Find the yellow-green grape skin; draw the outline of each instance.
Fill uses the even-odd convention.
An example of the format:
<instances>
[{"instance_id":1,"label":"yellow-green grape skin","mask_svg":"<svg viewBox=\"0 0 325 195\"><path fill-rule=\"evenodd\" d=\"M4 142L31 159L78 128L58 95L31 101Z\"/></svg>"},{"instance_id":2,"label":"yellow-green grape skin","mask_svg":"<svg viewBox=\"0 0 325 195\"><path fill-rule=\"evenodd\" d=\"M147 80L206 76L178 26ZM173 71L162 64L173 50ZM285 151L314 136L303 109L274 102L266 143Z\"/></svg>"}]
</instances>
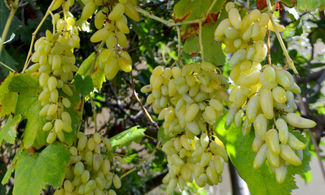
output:
<instances>
[{"instance_id":1,"label":"yellow-green grape skin","mask_svg":"<svg viewBox=\"0 0 325 195\"><path fill-rule=\"evenodd\" d=\"M53 1L53 2L50 7L50 10L53 11L57 9L62 5L63 1L64 0L57 0Z\"/></svg>"},{"instance_id":2,"label":"yellow-green grape skin","mask_svg":"<svg viewBox=\"0 0 325 195\"><path fill-rule=\"evenodd\" d=\"M256 135L259 136L260 139L264 140L267 130L267 120L264 116L263 114L259 114L254 121L254 127Z\"/></svg>"},{"instance_id":3,"label":"yellow-green grape skin","mask_svg":"<svg viewBox=\"0 0 325 195\"><path fill-rule=\"evenodd\" d=\"M189 122L193 120L196 116L199 111L199 106L197 104L193 104L191 105L190 105L186 112L185 119L185 120Z\"/></svg>"},{"instance_id":4,"label":"yellow-green grape skin","mask_svg":"<svg viewBox=\"0 0 325 195\"><path fill-rule=\"evenodd\" d=\"M290 146L283 144L280 145L281 149L281 150L280 154L281 158L293 165L298 166L302 164L301 160L291 148Z\"/></svg>"},{"instance_id":5,"label":"yellow-green grape skin","mask_svg":"<svg viewBox=\"0 0 325 195\"><path fill-rule=\"evenodd\" d=\"M80 179L81 177L81 182L85 184L87 183L90 177L90 174L88 170L84 170L82 173Z\"/></svg>"},{"instance_id":6,"label":"yellow-green grape skin","mask_svg":"<svg viewBox=\"0 0 325 195\"><path fill-rule=\"evenodd\" d=\"M267 153L267 159L269 163L270 163L272 167L277 168L279 167L280 163L280 161L279 154L276 154L271 151L270 148L268 148Z\"/></svg>"},{"instance_id":7,"label":"yellow-green grape skin","mask_svg":"<svg viewBox=\"0 0 325 195\"><path fill-rule=\"evenodd\" d=\"M246 115L249 121L252 122L255 120L257 114L259 109L260 109L259 99L258 95L253 95L255 96L251 97L247 104L246 111Z\"/></svg>"},{"instance_id":8,"label":"yellow-green grape skin","mask_svg":"<svg viewBox=\"0 0 325 195\"><path fill-rule=\"evenodd\" d=\"M42 129L43 131L47 131L51 130L53 126L51 122L47 122L43 127Z\"/></svg>"},{"instance_id":9,"label":"yellow-green grape skin","mask_svg":"<svg viewBox=\"0 0 325 195\"><path fill-rule=\"evenodd\" d=\"M56 133L60 132L63 128L63 124L62 120L58 119L56 119L54 125L54 129Z\"/></svg>"},{"instance_id":10,"label":"yellow-green grape skin","mask_svg":"<svg viewBox=\"0 0 325 195\"><path fill-rule=\"evenodd\" d=\"M67 98L62 98L62 103L64 107L69 108L71 107L71 103L69 99Z\"/></svg>"},{"instance_id":11,"label":"yellow-green grape skin","mask_svg":"<svg viewBox=\"0 0 325 195\"><path fill-rule=\"evenodd\" d=\"M141 19L140 18L139 14L136 10L135 6L131 6L133 5L126 3L128 4L124 4L125 10L125 14L132 19L137 22Z\"/></svg>"},{"instance_id":12,"label":"yellow-green grape skin","mask_svg":"<svg viewBox=\"0 0 325 195\"><path fill-rule=\"evenodd\" d=\"M109 34L106 28L103 28L97 31L91 36L90 41L94 43L102 41L107 39Z\"/></svg>"},{"instance_id":13,"label":"yellow-green grape skin","mask_svg":"<svg viewBox=\"0 0 325 195\"><path fill-rule=\"evenodd\" d=\"M279 167L275 169L275 173L276 179L279 184L283 183L286 177L287 169L287 167L283 165L280 165Z\"/></svg>"},{"instance_id":14,"label":"yellow-green grape skin","mask_svg":"<svg viewBox=\"0 0 325 195\"><path fill-rule=\"evenodd\" d=\"M116 192L114 190L110 189L108 193L108 195L116 195Z\"/></svg>"},{"instance_id":15,"label":"yellow-green grape skin","mask_svg":"<svg viewBox=\"0 0 325 195\"><path fill-rule=\"evenodd\" d=\"M39 78L39 82L41 87L46 87L48 82L49 76L47 73L41 73L40 77Z\"/></svg>"},{"instance_id":16,"label":"yellow-green grape skin","mask_svg":"<svg viewBox=\"0 0 325 195\"><path fill-rule=\"evenodd\" d=\"M260 148L264 143L264 140L261 139L257 136L255 136L255 137L252 144L252 149L254 152L258 152Z\"/></svg>"},{"instance_id":17,"label":"yellow-green grape skin","mask_svg":"<svg viewBox=\"0 0 325 195\"><path fill-rule=\"evenodd\" d=\"M79 138L79 139L77 147L79 151L83 151L86 146L87 142L87 137L83 135Z\"/></svg>"},{"instance_id":18,"label":"yellow-green grape skin","mask_svg":"<svg viewBox=\"0 0 325 195\"><path fill-rule=\"evenodd\" d=\"M123 4L119 3L117 4L116 4L112 11L110 13L108 17L111 20L116 20L120 18L120 16L121 18L123 14L125 9Z\"/></svg>"},{"instance_id":19,"label":"yellow-green grape skin","mask_svg":"<svg viewBox=\"0 0 325 195\"><path fill-rule=\"evenodd\" d=\"M273 153L278 154L280 153L280 148L278 132L274 129L269 129L271 130L268 130L265 136L265 142L267 143L268 147Z\"/></svg>"},{"instance_id":20,"label":"yellow-green grape skin","mask_svg":"<svg viewBox=\"0 0 325 195\"><path fill-rule=\"evenodd\" d=\"M301 150L305 149L306 145L298 139L293 134L289 133L288 140L288 145L292 148L296 150Z\"/></svg>"},{"instance_id":21,"label":"yellow-green grape skin","mask_svg":"<svg viewBox=\"0 0 325 195\"><path fill-rule=\"evenodd\" d=\"M73 92L69 86L65 84L66 85L63 85L62 89L65 94L69 96L73 96Z\"/></svg>"},{"instance_id":22,"label":"yellow-green grape skin","mask_svg":"<svg viewBox=\"0 0 325 195\"><path fill-rule=\"evenodd\" d=\"M97 29L101 29L103 26L105 22L106 16L103 12L103 10L101 10L97 12L95 18L94 22L95 26Z\"/></svg>"},{"instance_id":23,"label":"yellow-green grape skin","mask_svg":"<svg viewBox=\"0 0 325 195\"><path fill-rule=\"evenodd\" d=\"M276 87L272 89L272 95L275 101L278 101L276 102L280 103L284 104L287 100L286 92L283 88L279 87Z\"/></svg>"},{"instance_id":24,"label":"yellow-green grape skin","mask_svg":"<svg viewBox=\"0 0 325 195\"><path fill-rule=\"evenodd\" d=\"M66 180L64 182L64 188L66 192L72 192L73 190L73 184L70 182L72 181Z\"/></svg>"},{"instance_id":25,"label":"yellow-green grape skin","mask_svg":"<svg viewBox=\"0 0 325 195\"><path fill-rule=\"evenodd\" d=\"M279 69L277 69L276 72L276 77L277 83L279 83L284 89L289 90L291 89L291 87L293 84L288 77L285 70Z\"/></svg>"},{"instance_id":26,"label":"yellow-green grape skin","mask_svg":"<svg viewBox=\"0 0 325 195\"><path fill-rule=\"evenodd\" d=\"M56 133L51 131L48 135L47 138L46 142L47 140L47 143L52 144L56 139Z\"/></svg>"},{"instance_id":27,"label":"yellow-green grape skin","mask_svg":"<svg viewBox=\"0 0 325 195\"><path fill-rule=\"evenodd\" d=\"M268 149L266 144L263 144L260 148L255 157L253 165L254 169L257 169L261 167L264 163L267 157L267 149Z\"/></svg>"},{"instance_id":28,"label":"yellow-green grape skin","mask_svg":"<svg viewBox=\"0 0 325 195\"><path fill-rule=\"evenodd\" d=\"M52 77L49 77L48 82L48 88L50 91L54 91L52 90L56 89L57 85L57 80L54 76L50 76Z\"/></svg>"},{"instance_id":29,"label":"yellow-green grape skin","mask_svg":"<svg viewBox=\"0 0 325 195\"><path fill-rule=\"evenodd\" d=\"M47 116L52 116L56 114L57 112L57 104L50 104L47 111Z\"/></svg>"},{"instance_id":30,"label":"yellow-green grape skin","mask_svg":"<svg viewBox=\"0 0 325 195\"><path fill-rule=\"evenodd\" d=\"M93 180L89 180L85 186L84 192L87 193L89 193L94 190L96 186L96 182Z\"/></svg>"},{"instance_id":31,"label":"yellow-green grape skin","mask_svg":"<svg viewBox=\"0 0 325 195\"><path fill-rule=\"evenodd\" d=\"M113 183L115 188L118 189L121 187L121 181L119 177L117 176L119 175L114 175L113 179Z\"/></svg>"},{"instance_id":32,"label":"yellow-green grape skin","mask_svg":"<svg viewBox=\"0 0 325 195\"><path fill-rule=\"evenodd\" d=\"M230 21L230 22L234 28L239 29L241 24L241 18L239 12L237 8L231 8L228 13L228 17Z\"/></svg>"},{"instance_id":33,"label":"yellow-green grape skin","mask_svg":"<svg viewBox=\"0 0 325 195\"><path fill-rule=\"evenodd\" d=\"M230 22L229 19L226 19L222 20L216 29L214 35L216 39L220 39L224 34L224 29L225 29L230 26Z\"/></svg>"},{"instance_id":34,"label":"yellow-green grape skin","mask_svg":"<svg viewBox=\"0 0 325 195\"><path fill-rule=\"evenodd\" d=\"M94 12L96 8L96 6L94 2L92 1L88 1L88 2L83 9L81 15L80 20L87 20Z\"/></svg>"},{"instance_id":35,"label":"yellow-green grape skin","mask_svg":"<svg viewBox=\"0 0 325 195\"><path fill-rule=\"evenodd\" d=\"M83 173L84 169L84 167L83 163L79 161L79 162L76 163L73 169L73 171L74 175L79 176Z\"/></svg>"},{"instance_id":36,"label":"yellow-green grape skin","mask_svg":"<svg viewBox=\"0 0 325 195\"><path fill-rule=\"evenodd\" d=\"M288 113L285 117L286 122L290 125L295 127L302 128L312 128L316 126L316 123L313 121L309 119L304 118L294 113Z\"/></svg>"},{"instance_id":37,"label":"yellow-green grape skin","mask_svg":"<svg viewBox=\"0 0 325 195\"><path fill-rule=\"evenodd\" d=\"M282 144L286 144L288 140L288 135L289 135L288 131L288 127L286 122L281 118L280 118L276 120L275 125L276 127L279 132L279 140Z\"/></svg>"},{"instance_id":38,"label":"yellow-green grape skin","mask_svg":"<svg viewBox=\"0 0 325 195\"><path fill-rule=\"evenodd\" d=\"M260 105L263 112L265 116L265 118L270 119L272 119L274 117L273 104L273 99L271 91L268 89L262 89L260 92L260 96L259 101L260 99Z\"/></svg>"}]
</instances>

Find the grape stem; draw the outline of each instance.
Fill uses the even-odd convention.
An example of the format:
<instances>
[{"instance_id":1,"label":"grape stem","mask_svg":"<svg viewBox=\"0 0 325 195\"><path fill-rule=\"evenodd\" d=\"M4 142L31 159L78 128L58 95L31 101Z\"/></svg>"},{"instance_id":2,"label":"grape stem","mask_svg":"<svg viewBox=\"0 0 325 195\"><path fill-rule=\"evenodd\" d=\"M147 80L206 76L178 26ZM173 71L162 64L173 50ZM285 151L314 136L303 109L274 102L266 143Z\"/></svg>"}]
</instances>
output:
<instances>
[{"instance_id":1,"label":"grape stem","mask_svg":"<svg viewBox=\"0 0 325 195\"><path fill-rule=\"evenodd\" d=\"M199 25L199 42L200 48L201 58L203 62L204 60L204 52L202 38L202 22L200 22Z\"/></svg>"},{"instance_id":2,"label":"grape stem","mask_svg":"<svg viewBox=\"0 0 325 195\"><path fill-rule=\"evenodd\" d=\"M13 72L15 72L15 70L10 67L1 61L0 60L0 64L6 68Z\"/></svg>"},{"instance_id":3,"label":"grape stem","mask_svg":"<svg viewBox=\"0 0 325 195\"><path fill-rule=\"evenodd\" d=\"M176 26L177 33L178 45L178 53L177 51L178 55L178 60L177 58L178 63L182 66L183 65L181 59L181 35L179 26Z\"/></svg>"},{"instance_id":4,"label":"grape stem","mask_svg":"<svg viewBox=\"0 0 325 195\"><path fill-rule=\"evenodd\" d=\"M94 102L92 97L91 96L90 100L92 108L93 113L94 123L95 132L97 132L97 115Z\"/></svg>"},{"instance_id":5,"label":"grape stem","mask_svg":"<svg viewBox=\"0 0 325 195\"><path fill-rule=\"evenodd\" d=\"M276 25L273 18L273 11L272 6L270 0L267 0L268 9L272 12L272 14L270 18L271 21L273 26L278 40L285 56L288 64L291 69L292 69L295 74L299 75L299 74L295 66L293 61L289 55L285 45L282 38Z\"/></svg>"},{"instance_id":6,"label":"grape stem","mask_svg":"<svg viewBox=\"0 0 325 195\"><path fill-rule=\"evenodd\" d=\"M22 73L24 73L27 68L30 61L32 55L32 51L36 36L36 35L45 21L48 16L49 16L51 12L51 8L55 1L56 0L53 0L47 10L44 16L35 30L32 34L32 38L30 46L25 63L23 68Z\"/></svg>"},{"instance_id":7,"label":"grape stem","mask_svg":"<svg viewBox=\"0 0 325 195\"><path fill-rule=\"evenodd\" d=\"M8 18L5 25L2 35L0 42L0 55L1 57L1 52L5 41L11 24L12 22L12 20L18 8L18 6L19 0L15 0L15 2L12 2L11 0L10 4L11 10Z\"/></svg>"},{"instance_id":8,"label":"grape stem","mask_svg":"<svg viewBox=\"0 0 325 195\"><path fill-rule=\"evenodd\" d=\"M143 15L155 20L164 24L169 27L179 26L183 25L192 24L196 24L202 22L204 22L213 8L217 1L218 0L213 0L212 4L210 6L207 11L202 17L202 18L177 23L173 22L175 21L169 20L168 21L164 19L154 15L151 13L139 7L136 7L136 9L139 13L143 14Z\"/></svg>"}]
</instances>

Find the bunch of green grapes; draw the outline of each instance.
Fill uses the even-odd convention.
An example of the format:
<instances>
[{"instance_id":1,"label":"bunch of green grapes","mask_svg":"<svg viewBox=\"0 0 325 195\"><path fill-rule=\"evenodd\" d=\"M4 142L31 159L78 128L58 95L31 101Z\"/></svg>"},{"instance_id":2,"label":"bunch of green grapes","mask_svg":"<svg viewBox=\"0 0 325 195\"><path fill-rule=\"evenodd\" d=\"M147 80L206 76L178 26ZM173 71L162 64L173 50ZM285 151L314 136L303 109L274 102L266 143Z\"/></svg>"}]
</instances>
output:
<instances>
[{"instance_id":1,"label":"bunch of green grapes","mask_svg":"<svg viewBox=\"0 0 325 195\"><path fill-rule=\"evenodd\" d=\"M263 41L269 20L268 14L261 14L258 10L254 10L247 15L241 20L238 10L235 8L233 3L229 3L225 6L230 18L221 22L217 28L215 35L217 39L224 41L228 48L226 52L234 52L229 64L232 68L230 77L234 82L234 86L230 93L229 99L231 103L231 107L228 113L226 121L226 125L230 125L233 121L237 127L242 127L242 131L244 135L249 135L252 126L254 127L255 137L252 147L253 151L257 153L253 165L256 169L262 166L267 160L271 169L275 174L277 182L281 183L285 180L287 167L289 165L299 166L302 162L303 156L302 150L305 148L305 144L295 137L296 136L288 131L292 128L313 128L316 124L314 121L301 117L294 113L297 108L294 99L294 93L299 94L300 89L289 72L279 67L272 65L267 65L262 68L259 63L265 58L267 50ZM235 42L239 42L250 45L246 49L242 48L237 49ZM256 32L264 34L259 37ZM257 46L257 44L263 45L263 47ZM234 30L238 33L229 32ZM236 37L231 35L236 33ZM241 41L237 41L239 36ZM251 39L246 39L247 35Z\"/></svg>"},{"instance_id":2,"label":"bunch of green grapes","mask_svg":"<svg viewBox=\"0 0 325 195\"><path fill-rule=\"evenodd\" d=\"M192 182L193 178L201 187L207 184L217 184L221 178L221 174L223 169L223 164L227 159L226 152L221 142L215 142L218 138L213 136L211 130L217 118L223 114L224 109L223 105L228 98L225 88L227 84L226 80L217 68L208 62L186 64L181 69L177 67L169 68L165 68L161 66L156 67L152 72L149 85L142 87L142 93L151 92L147 99L147 103L152 105L154 112L159 114L158 119L164 121L162 126L165 135L172 138L163 145L163 150L167 155L169 166L169 172L163 181L168 184L168 195L173 191L177 183L182 188L186 182ZM194 170L198 171L194 174Z\"/></svg>"},{"instance_id":3,"label":"bunch of green grapes","mask_svg":"<svg viewBox=\"0 0 325 195\"><path fill-rule=\"evenodd\" d=\"M222 174L224 166L224 162L228 160L226 151L222 142L217 137L209 138L206 133L203 133L198 137L191 138L185 134L177 135L166 142L163 146L162 150L167 154L167 158L169 170L168 174L163 179L163 183L167 184L166 194L173 194L173 193L178 183L179 188L183 189L187 182L191 182L195 181L200 187L204 187L206 185L215 185L222 181Z\"/></svg>"},{"instance_id":4,"label":"bunch of green grapes","mask_svg":"<svg viewBox=\"0 0 325 195\"><path fill-rule=\"evenodd\" d=\"M129 34L129 29L127 23L127 16L136 21L139 21L139 15L135 8L136 4L136 0L119 0L119 2L112 4L112 1L106 0L82 0L85 5L81 16L80 21L84 21L93 15L96 10L94 22L95 26L98 30L91 36L90 41L94 43L99 42L102 44L106 43L106 48L101 49L99 52L99 59L96 64L96 68L101 69L106 74L106 78L109 80L113 79L120 69L125 72L130 72L132 69L132 60L129 54L124 50L127 46L127 39L125 34Z\"/></svg>"},{"instance_id":5,"label":"bunch of green grapes","mask_svg":"<svg viewBox=\"0 0 325 195\"><path fill-rule=\"evenodd\" d=\"M45 117L47 121L42 129L50 132L47 138L47 143L53 143L57 138L63 142L64 140L64 132L70 132L72 131L70 114L65 110L71 107L71 103L67 97L73 95L73 92L69 85L69 81L73 78L73 73L78 69L75 65L75 57L73 51L75 48L79 48L79 41L78 30L75 24L76 22L73 16L69 11L69 7L74 3L70 1L61 1L63 10L63 16L61 19L61 14L55 14L53 17L53 24L56 27L54 32L46 31L46 36L37 40L35 44L35 51L32 56L32 60L35 64L30 67L28 71L36 71L40 73L39 79L39 83L42 88L42 91L39 95L39 101L41 102L42 108L39 114L41 117Z\"/></svg>"},{"instance_id":6,"label":"bunch of green grapes","mask_svg":"<svg viewBox=\"0 0 325 195\"><path fill-rule=\"evenodd\" d=\"M106 158L104 153L112 152L112 147L110 142L108 138L103 138L100 134L96 133L91 137L88 137L82 133L77 133L78 141L76 146L72 146L70 149L71 158L69 166L66 170L65 179L60 189L57 189L54 195L82 194L109 195L116 195L115 190L111 188L119 189L121 186L121 181L118 175L113 173L111 169L111 165L110 160Z\"/></svg>"},{"instance_id":7,"label":"bunch of green grapes","mask_svg":"<svg viewBox=\"0 0 325 195\"><path fill-rule=\"evenodd\" d=\"M249 96L237 95L242 93L240 87L232 99L234 102L242 102L239 107L233 106L228 114L226 122L229 124L234 120L237 127L241 126L242 120L245 112L245 119L242 125L243 135L249 134L252 124L255 131L255 138L252 145L253 152L257 152L253 165L255 169L261 167L267 159L271 168L275 173L277 182L281 183L285 180L286 174L286 168L289 164L296 166L301 165L303 157L303 149L306 147L304 143L297 139L295 135L289 132L289 129L298 128L312 128L317 124L313 121L302 117L293 112L297 109L294 99L294 93L299 94L300 89L289 72L273 65L266 65L257 77L257 82L262 86L256 93ZM245 78L247 83L250 83L250 78Z\"/></svg>"}]
</instances>

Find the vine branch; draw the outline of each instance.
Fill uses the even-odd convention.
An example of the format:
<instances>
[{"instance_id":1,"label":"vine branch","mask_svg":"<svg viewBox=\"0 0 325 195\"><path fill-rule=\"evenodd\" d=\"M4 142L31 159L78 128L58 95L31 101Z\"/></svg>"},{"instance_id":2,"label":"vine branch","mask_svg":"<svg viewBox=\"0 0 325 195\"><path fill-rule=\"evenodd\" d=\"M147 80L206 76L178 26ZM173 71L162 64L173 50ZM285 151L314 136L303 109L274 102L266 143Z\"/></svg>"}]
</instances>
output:
<instances>
[{"instance_id":1,"label":"vine branch","mask_svg":"<svg viewBox=\"0 0 325 195\"><path fill-rule=\"evenodd\" d=\"M200 22L199 25L199 42L200 48L201 58L203 62L204 60L204 51L202 39L202 22Z\"/></svg>"},{"instance_id":2,"label":"vine branch","mask_svg":"<svg viewBox=\"0 0 325 195\"><path fill-rule=\"evenodd\" d=\"M2 49L8 33L10 26L12 22L12 20L18 8L18 6L19 0L15 0L15 2L13 2L11 1L10 5L11 9L10 13L6 22L2 35L0 42L0 57L1 55Z\"/></svg>"},{"instance_id":3,"label":"vine branch","mask_svg":"<svg viewBox=\"0 0 325 195\"><path fill-rule=\"evenodd\" d=\"M0 60L0 64L4 67L8 69L13 72L15 72L15 70L10 67L1 61Z\"/></svg>"},{"instance_id":4,"label":"vine branch","mask_svg":"<svg viewBox=\"0 0 325 195\"><path fill-rule=\"evenodd\" d=\"M267 0L268 9L272 12L270 19L275 31L275 33L279 42L285 56L288 64L291 69L292 69L295 74L299 75L299 74L295 66L293 61L289 55L285 45L282 38L276 25L273 18L273 11L272 6L270 0Z\"/></svg>"},{"instance_id":5,"label":"vine branch","mask_svg":"<svg viewBox=\"0 0 325 195\"><path fill-rule=\"evenodd\" d=\"M55 1L56 0L53 0L47 10L44 16L35 30L32 34L32 38L30 46L26 59L22 72L23 74L27 68L31 58L33 46L35 41L36 36L38 32L48 16L49 16L51 12L51 8Z\"/></svg>"}]
</instances>

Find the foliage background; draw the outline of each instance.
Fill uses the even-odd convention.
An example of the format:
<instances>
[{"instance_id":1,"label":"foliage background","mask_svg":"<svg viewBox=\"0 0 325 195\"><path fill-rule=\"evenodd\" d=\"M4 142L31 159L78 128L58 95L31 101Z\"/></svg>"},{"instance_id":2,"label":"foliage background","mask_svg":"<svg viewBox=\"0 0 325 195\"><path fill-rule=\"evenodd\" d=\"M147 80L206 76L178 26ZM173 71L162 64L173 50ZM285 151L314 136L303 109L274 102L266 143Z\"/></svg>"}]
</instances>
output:
<instances>
[{"instance_id":1,"label":"foliage background","mask_svg":"<svg viewBox=\"0 0 325 195\"><path fill-rule=\"evenodd\" d=\"M158 140L157 135L159 130L156 125L150 123L145 116L139 103L133 98L132 88L139 92L142 85L148 84L152 69L158 65L171 66L177 59L177 34L175 28L170 28L147 17L141 17L140 22L129 21L131 31L128 37L128 46L127 50L130 54L134 63L132 74L133 78L128 74L120 72L114 80L105 83L102 89L93 94L95 111L89 101L84 102L84 111L82 127L86 132L90 132L94 129L93 116L97 112L98 129L104 132L107 137L112 137L132 127L146 128L145 135L138 143L134 143L129 147L123 147L116 151L129 165L116 165L116 169L128 174L123 180L123 186L119 192L121 194L143 194L160 185L163 177L167 171L167 163L163 152L156 147ZM302 96L298 97L300 108L307 110L306 116L317 121L318 126L313 129L318 144L323 144L320 140L324 136L325 118L324 93L321 89L325 74L325 52L315 49L315 43L325 42L325 18L324 13L317 0L305 4L299 1L294 8L285 7L295 1L282 1L276 13L279 17L279 22L287 27L282 35L300 75L297 80L302 89ZM51 1L22 0L19 4L19 8L11 25L5 46L2 51L0 58L2 62L8 65L16 71L21 72L30 44L32 33L43 17ZM196 8L202 1L194 1L190 6L186 0L173 1L167 0L139 0L139 6L157 16L167 20L172 19L178 20L190 10L185 7ZM203 39L206 59L221 67L225 75L229 74L229 68L226 64L226 57L223 53L219 44L213 41L213 32L216 26L225 13L221 10L220 14L212 15L212 20L205 24L203 30ZM190 25L181 27L183 40L182 61L187 63L198 59L197 54L198 50L197 25ZM80 32L81 48L76 51L77 65L81 64L94 50L94 46L89 41L91 33L87 32ZM3 144L0 150L0 179L4 176L8 164L13 158L19 144L16 145ZM270 39L271 59L273 63L285 64L285 58L275 35L271 34ZM9 16L9 11L2 0L0 1L0 32L2 32L7 18L1 16ZM44 36L45 30L53 28L49 17L42 27L37 37ZM13 180L10 180L9 184L5 186L0 185L0 194L12 190ZM0 66L0 82L8 76L8 70ZM77 3L72 9L72 13L77 16L81 14L81 6ZM18 127L17 138L21 137L24 125L22 122ZM186 190L190 193L199 192L198 187L190 186ZM216 7L217 13L225 1L219 0ZM252 8L264 1L249 1ZM313 146L309 140L309 148L312 155L316 156ZM141 102L145 103L146 94L139 93ZM43 192L51 195L53 188L48 188ZM310 178L309 174L301 174L307 182ZM204 12L205 7L199 7L196 13ZM149 107L145 105L155 121L155 116ZM205 0L205 5L209 5L210 0ZM236 1L245 5L246 1ZM192 15L188 20L198 16ZM310 140L309 134L306 133L307 139ZM91 25L90 30L95 28Z\"/></svg>"}]
</instances>

